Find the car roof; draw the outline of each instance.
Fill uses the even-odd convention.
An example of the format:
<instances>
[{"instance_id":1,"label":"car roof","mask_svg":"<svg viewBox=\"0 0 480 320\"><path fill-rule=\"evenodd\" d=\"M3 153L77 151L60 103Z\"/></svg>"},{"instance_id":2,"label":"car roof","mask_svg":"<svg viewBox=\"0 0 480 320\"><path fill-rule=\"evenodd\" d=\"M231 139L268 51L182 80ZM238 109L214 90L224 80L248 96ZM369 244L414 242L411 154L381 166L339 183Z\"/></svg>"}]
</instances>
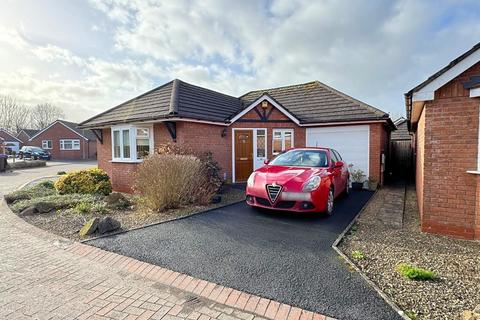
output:
<instances>
[{"instance_id":1,"label":"car roof","mask_svg":"<svg viewBox=\"0 0 480 320\"><path fill-rule=\"evenodd\" d=\"M285 151L300 150L319 150L328 151L332 150L331 148L323 147L299 147L295 148L296 147L285 150Z\"/></svg>"}]
</instances>

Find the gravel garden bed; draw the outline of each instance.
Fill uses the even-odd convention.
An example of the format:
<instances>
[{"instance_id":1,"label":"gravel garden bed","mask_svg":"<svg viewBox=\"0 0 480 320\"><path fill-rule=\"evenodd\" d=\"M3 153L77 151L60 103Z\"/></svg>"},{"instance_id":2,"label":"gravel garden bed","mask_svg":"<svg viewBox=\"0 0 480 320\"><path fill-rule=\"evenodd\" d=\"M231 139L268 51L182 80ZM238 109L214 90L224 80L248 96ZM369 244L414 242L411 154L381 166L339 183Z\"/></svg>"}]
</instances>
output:
<instances>
[{"instance_id":1,"label":"gravel garden bed","mask_svg":"<svg viewBox=\"0 0 480 320\"><path fill-rule=\"evenodd\" d=\"M10 208L27 222L42 229L72 240L82 240L98 236L98 233L81 237L78 232L86 222L95 217L101 218L110 217L120 222L122 231L190 215L203 211L234 203L244 199L244 190L227 185L223 187L220 202L207 205L192 205L159 212L153 211L139 205L135 196L127 194L120 194L129 202L125 205L117 206L110 206L106 204L103 196L82 195L74 194L58 195L49 186L45 188L41 186L46 181L38 181L22 190L35 195L31 198L10 203ZM38 197L42 197L42 204L48 209L51 202L58 206L65 206L46 212L41 212L22 214L23 210L33 204L38 204ZM81 206L86 206L89 210L83 210ZM9 202L7 194L6 199Z\"/></svg>"},{"instance_id":2,"label":"gravel garden bed","mask_svg":"<svg viewBox=\"0 0 480 320\"><path fill-rule=\"evenodd\" d=\"M462 240L420 232L416 197L414 187L407 187L406 200L403 228L394 228L386 226L377 219L383 190L380 190L365 209L350 231L339 245L340 249L412 319L478 319L471 317L469 312L480 304L480 242ZM401 263L427 269L434 272L436 279L423 281L407 279L398 272Z\"/></svg>"}]
</instances>

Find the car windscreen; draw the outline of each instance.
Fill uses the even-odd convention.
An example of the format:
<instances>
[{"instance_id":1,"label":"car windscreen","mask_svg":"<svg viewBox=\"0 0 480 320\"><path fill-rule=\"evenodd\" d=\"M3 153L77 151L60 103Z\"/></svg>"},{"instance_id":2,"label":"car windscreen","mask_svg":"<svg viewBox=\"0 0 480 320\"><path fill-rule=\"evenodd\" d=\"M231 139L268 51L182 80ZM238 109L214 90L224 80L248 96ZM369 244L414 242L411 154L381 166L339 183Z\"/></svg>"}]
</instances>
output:
<instances>
[{"instance_id":1,"label":"car windscreen","mask_svg":"<svg viewBox=\"0 0 480 320\"><path fill-rule=\"evenodd\" d=\"M269 163L272 165L287 166L312 167L328 167L327 155L326 151L320 150L292 150L279 155Z\"/></svg>"}]
</instances>

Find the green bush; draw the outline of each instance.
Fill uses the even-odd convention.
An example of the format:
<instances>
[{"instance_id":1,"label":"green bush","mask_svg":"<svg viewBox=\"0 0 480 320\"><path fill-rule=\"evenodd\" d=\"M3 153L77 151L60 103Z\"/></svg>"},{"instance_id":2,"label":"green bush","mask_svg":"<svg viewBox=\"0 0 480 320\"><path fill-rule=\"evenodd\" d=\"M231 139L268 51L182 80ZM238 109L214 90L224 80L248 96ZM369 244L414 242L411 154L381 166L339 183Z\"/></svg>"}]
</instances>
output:
<instances>
[{"instance_id":1,"label":"green bush","mask_svg":"<svg viewBox=\"0 0 480 320\"><path fill-rule=\"evenodd\" d=\"M56 190L61 194L98 194L107 195L111 193L112 189L109 177L105 171L96 168L94 169L88 169L69 173L60 177L55 183Z\"/></svg>"},{"instance_id":2,"label":"green bush","mask_svg":"<svg viewBox=\"0 0 480 320\"><path fill-rule=\"evenodd\" d=\"M20 213L25 209L32 206L38 207L41 206L45 208L50 208L54 210L72 208L76 207L80 202L89 202L92 206L97 202L101 202L101 198L95 195L79 194L69 194L63 195L55 194L51 195L22 200L17 201L11 205L12 212Z\"/></svg>"},{"instance_id":3,"label":"green bush","mask_svg":"<svg viewBox=\"0 0 480 320\"><path fill-rule=\"evenodd\" d=\"M107 205L104 201L100 201L100 199L94 198L87 198L77 203L71 212L71 213L88 214L104 214L108 213Z\"/></svg>"},{"instance_id":4,"label":"green bush","mask_svg":"<svg viewBox=\"0 0 480 320\"><path fill-rule=\"evenodd\" d=\"M398 265L396 269L399 274L409 279L414 280L433 280L436 278L436 274L432 271L426 269L415 267L405 263L402 263Z\"/></svg>"},{"instance_id":5,"label":"green bush","mask_svg":"<svg viewBox=\"0 0 480 320\"><path fill-rule=\"evenodd\" d=\"M31 199L37 197L43 197L57 194L56 190L53 187L53 183L50 181L45 181L38 184L28 187L26 187L8 194L4 196L7 203L11 204L21 200L26 200Z\"/></svg>"}]
</instances>

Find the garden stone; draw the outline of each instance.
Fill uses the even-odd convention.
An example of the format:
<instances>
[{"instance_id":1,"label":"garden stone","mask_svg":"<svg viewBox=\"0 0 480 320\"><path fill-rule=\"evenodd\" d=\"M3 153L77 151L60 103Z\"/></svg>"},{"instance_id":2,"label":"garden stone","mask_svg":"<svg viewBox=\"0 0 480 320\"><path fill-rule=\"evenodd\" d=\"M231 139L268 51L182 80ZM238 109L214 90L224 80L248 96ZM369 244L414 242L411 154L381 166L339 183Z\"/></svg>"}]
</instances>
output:
<instances>
[{"instance_id":1,"label":"garden stone","mask_svg":"<svg viewBox=\"0 0 480 320\"><path fill-rule=\"evenodd\" d=\"M21 211L19 215L22 216L31 216L37 214L38 212L37 208L35 206L31 206L26 208L22 211Z\"/></svg>"},{"instance_id":2,"label":"garden stone","mask_svg":"<svg viewBox=\"0 0 480 320\"><path fill-rule=\"evenodd\" d=\"M105 234L105 233L114 231L120 229L121 225L121 223L117 220L114 219L110 217L106 217L100 221L98 225L98 232L101 234Z\"/></svg>"},{"instance_id":3,"label":"garden stone","mask_svg":"<svg viewBox=\"0 0 480 320\"><path fill-rule=\"evenodd\" d=\"M104 197L104 200L109 208L114 209L123 209L129 206L130 205L130 201L122 194L117 192L114 192Z\"/></svg>"},{"instance_id":4,"label":"garden stone","mask_svg":"<svg viewBox=\"0 0 480 320\"><path fill-rule=\"evenodd\" d=\"M99 223L99 218L92 218L84 224L84 225L79 232L80 236L84 237L84 236L92 234L98 229Z\"/></svg>"},{"instance_id":5,"label":"garden stone","mask_svg":"<svg viewBox=\"0 0 480 320\"><path fill-rule=\"evenodd\" d=\"M57 209L57 205L55 203L49 202L39 202L35 204L35 208L37 209L39 213L47 213Z\"/></svg>"}]
</instances>

